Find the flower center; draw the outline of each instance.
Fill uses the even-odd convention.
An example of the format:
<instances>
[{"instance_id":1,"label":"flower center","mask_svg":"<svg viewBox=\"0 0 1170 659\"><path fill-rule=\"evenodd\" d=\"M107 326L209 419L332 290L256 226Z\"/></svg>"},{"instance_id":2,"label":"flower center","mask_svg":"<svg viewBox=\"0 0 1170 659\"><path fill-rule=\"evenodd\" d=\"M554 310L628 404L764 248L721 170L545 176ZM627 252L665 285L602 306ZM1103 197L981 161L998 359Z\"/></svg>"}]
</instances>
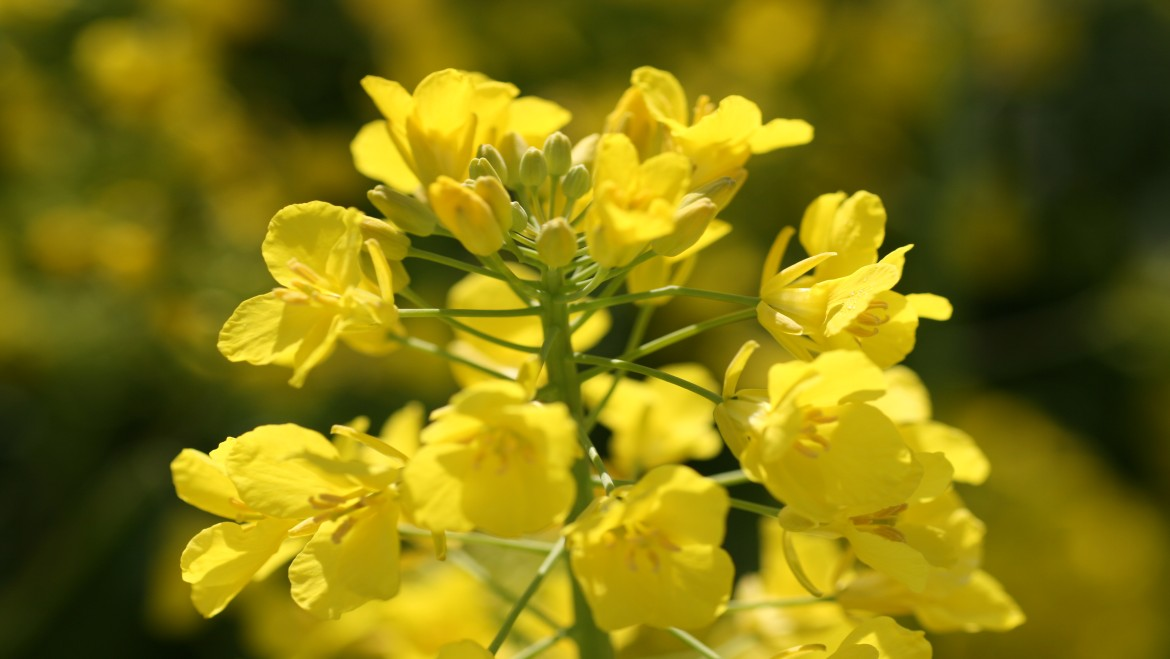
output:
<instances>
[{"instance_id":1,"label":"flower center","mask_svg":"<svg viewBox=\"0 0 1170 659\"><path fill-rule=\"evenodd\" d=\"M633 572L638 572L642 566L646 566L654 573L659 573L661 566L660 552L680 552L680 547L675 544L659 529L648 526L640 522L633 522L610 530L604 534L604 543L607 548L624 552L626 567Z\"/></svg>"},{"instance_id":2,"label":"flower center","mask_svg":"<svg viewBox=\"0 0 1170 659\"><path fill-rule=\"evenodd\" d=\"M872 300L867 306L866 310L857 315L851 323L846 327L846 331L855 336L860 344L860 339L872 337L879 333L879 327L889 321L888 303L880 300Z\"/></svg>"},{"instance_id":3,"label":"flower center","mask_svg":"<svg viewBox=\"0 0 1170 659\"><path fill-rule=\"evenodd\" d=\"M838 417L826 414L821 408L810 406L802 409L801 427L793 444L794 449L807 457L815 459L830 449L831 444L829 440L819 432L821 425L836 422Z\"/></svg>"},{"instance_id":4,"label":"flower center","mask_svg":"<svg viewBox=\"0 0 1170 659\"><path fill-rule=\"evenodd\" d=\"M851 517L850 521L861 531L871 533L892 541L905 543L906 539L903 533L895 528L899 514L907 509L908 505L904 503L898 505L882 509L869 514Z\"/></svg>"}]
</instances>

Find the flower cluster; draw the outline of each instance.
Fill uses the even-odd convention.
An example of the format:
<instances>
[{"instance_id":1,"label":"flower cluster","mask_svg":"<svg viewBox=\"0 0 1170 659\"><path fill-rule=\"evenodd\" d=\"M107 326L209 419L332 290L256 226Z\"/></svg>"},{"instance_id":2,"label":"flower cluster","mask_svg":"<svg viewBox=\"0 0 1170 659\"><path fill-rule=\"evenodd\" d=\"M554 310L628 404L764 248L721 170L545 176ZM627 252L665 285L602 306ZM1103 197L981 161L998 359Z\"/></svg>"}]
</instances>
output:
<instances>
[{"instance_id":1,"label":"flower cluster","mask_svg":"<svg viewBox=\"0 0 1170 659\"><path fill-rule=\"evenodd\" d=\"M952 309L939 295L895 293L910 245L880 255L887 220L880 198L869 193L823 195L810 205L798 229L807 258L780 268L794 228L782 228L764 263L758 297L687 288L685 283L698 255L732 228L718 218L744 183L750 156L810 142L813 128L798 119L763 120L759 106L740 96L690 103L676 78L664 71L643 66L599 132L573 143L559 131L571 118L564 108L478 74L448 69L429 75L411 93L396 82L368 76L362 84L384 118L364 126L351 145L357 169L381 182L368 196L382 218L320 202L289 206L272 218L263 256L279 288L243 302L221 330L219 348L231 360L287 366L298 388L341 342L371 356L406 348L445 358L462 389L425 421L418 403L394 414L377 437L360 421L333 427L334 440L295 425L264 426L227 440L209 454L185 449L172 464L176 490L186 502L227 519L192 538L180 561L198 611L214 616L248 584L287 563L294 602L315 615L333 619L370 601L395 597L406 563L399 561L403 543L432 545L438 560L480 544L546 554L493 638L457 639L438 653L443 657L486 657L499 652L545 578L567 562L574 622L524 652L528 657L570 637L583 656L604 657L658 628L706 656L928 657L930 644L889 617L913 615L927 631L1010 629L1023 615L996 580L979 567L984 526L964 506L952 484L983 482L990 468L974 441L962 431L932 420L926 388L901 362L914 347L919 318L946 320ZM711 328L755 319L791 358L769 365L765 388L739 388L743 372L759 343L748 341L727 367L721 387L701 364L647 367L642 358ZM765 517L760 575L739 575L723 543L732 506ZM645 335L654 310L675 297L708 298L743 308L648 340ZM411 289L404 259L428 259L466 274L437 308ZM623 353L607 356L589 352L611 332L610 309L627 303L638 310ZM726 445L742 466L733 472L704 476L681 462L714 457ZM442 322L453 332L446 346L422 340L407 327L422 318ZM777 506L732 497L729 488L752 485ZM461 245L461 258L422 248L423 240ZM609 429L608 461L593 442Z\"/></svg>"}]
</instances>

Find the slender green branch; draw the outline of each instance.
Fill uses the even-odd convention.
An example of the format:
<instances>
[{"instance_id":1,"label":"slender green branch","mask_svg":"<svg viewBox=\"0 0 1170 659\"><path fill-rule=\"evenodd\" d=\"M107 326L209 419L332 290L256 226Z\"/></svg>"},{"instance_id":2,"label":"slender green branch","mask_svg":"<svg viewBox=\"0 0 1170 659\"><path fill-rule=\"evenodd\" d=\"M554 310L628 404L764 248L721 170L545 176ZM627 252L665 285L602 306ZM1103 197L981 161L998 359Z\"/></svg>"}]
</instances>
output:
<instances>
[{"instance_id":1,"label":"slender green branch","mask_svg":"<svg viewBox=\"0 0 1170 659\"><path fill-rule=\"evenodd\" d=\"M644 306L639 308L629 335L624 353L631 352L637 344L641 342L649 325L650 320L655 310L654 306ZM624 375L624 371L619 371L614 378L604 396L593 406L584 422L585 433L592 432L602 412L615 392Z\"/></svg>"},{"instance_id":2,"label":"slender green branch","mask_svg":"<svg viewBox=\"0 0 1170 659\"><path fill-rule=\"evenodd\" d=\"M536 592L545 577L551 570L565 549L565 540L562 536L553 546L528 585L516 600L488 649L493 655L500 649L516 621L527 605L529 600Z\"/></svg>"},{"instance_id":3,"label":"slender green branch","mask_svg":"<svg viewBox=\"0 0 1170 659\"><path fill-rule=\"evenodd\" d=\"M491 267L495 272L499 273L525 305L529 307L533 307L533 301L535 293L530 284L525 282L518 278L497 253L493 253L485 257L480 257L482 262Z\"/></svg>"},{"instance_id":4,"label":"slender green branch","mask_svg":"<svg viewBox=\"0 0 1170 659\"><path fill-rule=\"evenodd\" d=\"M627 361L634 361L669 346L702 333L713 328L756 317L755 309L741 310L684 327L652 340L633 350L628 350L617 358ZM580 373L579 377L582 382L613 369L607 368L595 368L586 370Z\"/></svg>"},{"instance_id":5,"label":"slender green branch","mask_svg":"<svg viewBox=\"0 0 1170 659\"><path fill-rule=\"evenodd\" d=\"M515 601L517 595L494 578L491 572L471 555L465 551L453 551L449 556L453 562L484 584L498 597L506 602L511 603ZM560 624L541 608L530 603L526 609L551 629L557 629Z\"/></svg>"},{"instance_id":6,"label":"slender green branch","mask_svg":"<svg viewBox=\"0 0 1170 659\"><path fill-rule=\"evenodd\" d=\"M399 309L399 317L403 319L449 317L457 317L499 318L536 316L541 314L541 310L535 306L528 308L500 309L441 309L437 308L423 309Z\"/></svg>"},{"instance_id":7,"label":"slender green branch","mask_svg":"<svg viewBox=\"0 0 1170 659\"><path fill-rule=\"evenodd\" d=\"M515 343L495 336L448 316L439 316L437 318L452 327L499 346L522 352L533 353L539 352L540 348ZM420 307L431 307L418 295L409 289L405 289L398 294Z\"/></svg>"},{"instance_id":8,"label":"slender green branch","mask_svg":"<svg viewBox=\"0 0 1170 659\"><path fill-rule=\"evenodd\" d=\"M601 297L594 300L573 304L570 310L574 312L599 308L605 308L622 304L664 297L680 296L720 301L754 307L759 303L759 297L747 296L670 285L642 292L609 297Z\"/></svg>"},{"instance_id":9,"label":"slender green branch","mask_svg":"<svg viewBox=\"0 0 1170 659\"><path fill-rule=\"evenodd\" d=\"M823 597L808 597L790 598L770 599L749 601L735 600L727 603L725 612L732 612L766 608L788 608L836 601L836 597L831 595Z\"/></svg>"},{"instance_id":10,"label":"slender green branch","mask_svg":"<svg viewBox=\"0 0 1170 659\"><path fill-rule=\"evenodd\" d=\"M416 258L433 262L466 272L503 280L502 276L488 269L456 259L439 254L417 248L412 246L408 248L406 256L409 258Z\"/></svg>"},{"instance_id":11,"label":"slender green branch","mask_svg":"<svg viewBox=\"0 0 1170 659\"><path fill-rule=\"evenodd\" d=\"M599 308L586 310L580 314L571 324L570 331L575 332L583 326L596 313L601 310ZM624 275L617 277L611 278L605 285L599 297L605 299L612 295L622 284L624 280Z\"/></svg>"},{"instance_id":12,"label":"slender green branch","mask_svg":"<svg viewBox=\"0 0 1170 659\"><path fill-rule=\"evenodd\" d=\"M690 647L698 652L700 656L706 659L722 659L719 654L690 634L678 628L671 627L667 630L674 636Z\"/></svg>"},{"instance_id":13,"label":"slender green branch","mask_svg":"<svg viewBox=\"0 0 1170 659\"><path fill-rule=\"evenodd\" d=\"M513 655L511 659L530 659L537 656L547 650L566 637L568 633L568 629L562 628L557 630L554 635L536 642Z\"/></svg>"},{"instance_id":14,"label":"slender green branch","mask_svg":"<svg viewBox=\"0 0 1170 659\"><path fill-rule=\"evenodd\" d=\"M480 544L543 554L548 552L556 546L551 543L521 539L508 539L477 533L446 532L448 539L463 542L469 544ZM429 539L433 536L431 531L410 526L398 526L400 535L423 537Z\"/></svg>"},{"instance_id":15,"label":"slender green branch","mask_svg":"<svg viewBox=\"0 0 1170 659\"><path fill-rule=\"evenodd\" d=\"M730 498L730 506L733 508L757 514L765 517L774 518L780 513L781 508L769 506L739 499Z\"/></svg>"},{"instance_id":16,"label":"slender green branch","mask_svg":"<svg viewBox=\"0 0 1170 659\"><path fill-rule=\"evenodd\" d=\"M750 480L742 469L740 469L707 476L707 478L725 487L751 482Z\"/></svg>"},{"instance_id":17,"label":"slender green branch","mask_svg":"<svg viewBox=\"0 0 1170 659\"><path fill-rule=\"evenodd\" d=\"M399 342L405 346L416 350L437 356L452 362L462 364L499 379L510 380L515 379L510 376L467 358L456 354L429 342L414 337L394 334L387 334L389 338Z\"/></svg>"},{"instance_id":18,"label":"slender green branch","mask_svg":"<svg viewBox=\"0 0 1170 659\"><path fill-rule=\"evenodd\" d=\"M688 390L717 404L722 403L723 399L721 395L681 378L657 369L618 359L599 357L583 353L575 353L573 357L577 363L615 368L634 372L661 380Z\"/></svg>"}]
</instances>

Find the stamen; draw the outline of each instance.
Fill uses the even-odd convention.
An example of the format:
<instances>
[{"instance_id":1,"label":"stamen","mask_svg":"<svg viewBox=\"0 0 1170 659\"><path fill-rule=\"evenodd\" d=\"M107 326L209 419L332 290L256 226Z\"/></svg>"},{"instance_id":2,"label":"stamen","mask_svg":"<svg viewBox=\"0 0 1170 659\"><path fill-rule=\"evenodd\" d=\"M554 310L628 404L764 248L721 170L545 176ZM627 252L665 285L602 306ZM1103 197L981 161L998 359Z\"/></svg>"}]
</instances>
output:
<instances>
[{"instance_id":1,"label":"stamen","mask_svg":"<svg viewBox=\"0 0 1170 659\"><path fill-rule=\"evenodd\" d=\"M308 282L317 285L322 283L325 280L309 266L292 257L288 262L287 266L292 272Z\"/></svg>"},{"instance_id":2,"label":"stamen","mask_svg":"<svg viewBox=\"0 0 1170 659\"><path fill-rule=\"evenodd\" d=\"M846 328L848 332L859 338L867 338L875 336L879 333L877 328L868 328L860 327L854 324L852 324Z\"/></svg>"},{"instance_id":3,"label":"stamen","mask_svg":"<svg viewBox=\"0 0 1170 659\"><path fill-rule=\"evenodd\" d=\"M274 297L279 300L287 304L306 304L310 302L310 297L301 291L297 291L286 288L277 288L273 290Z\"/></svg>"},{"instance_id":4,"label":"stamen","mask_svg":"<svg viewBox=\"0 0 1170 659\"><path fill-rule=\"evenodd\" d=\"M354 518L348 516L335 530L331 536L331 541L335 544L339 544L356 522Z\"/></svg>"}]
</instances>

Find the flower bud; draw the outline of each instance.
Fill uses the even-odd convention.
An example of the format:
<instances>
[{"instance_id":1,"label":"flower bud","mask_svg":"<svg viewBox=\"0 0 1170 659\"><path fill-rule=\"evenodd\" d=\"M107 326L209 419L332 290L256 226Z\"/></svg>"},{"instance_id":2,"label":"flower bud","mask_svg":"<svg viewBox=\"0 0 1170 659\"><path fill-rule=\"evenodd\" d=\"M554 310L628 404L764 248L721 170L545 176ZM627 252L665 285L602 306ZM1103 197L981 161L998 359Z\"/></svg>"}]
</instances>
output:
<instances>
[{"instance_id":1,"label":"flower bud","mask_svg":"<svg viewBox=\"0 0 1170 659\"><path fill-rule=\"evenodd\" d=\"M361 222L360 226L363 237L369 239L374 239L378 242L386 257L393 261L400 261L405 258L410 244L410 240L402 229L389 222L366 216Z\"/></svg>"},{"instance_id":2,"label":"flower bud","mask_svg":"<svg viewBox=\"0 0 1170 659\"><path fill-rule=\"evenodd\" d=\"M490 165L500 180L507 185L509 171L504 158L500 151L490 144L484 144L479 147L478 155Z\"/></svg>"},{"instance_id":3,"label":"flower bud","mask_svg":"<svg viewBox=\"0 0 1170 659\"><path fill-rule=\"evenodd\" d=\"M483 177L499 178L498 174L490 162L482 158L474 158L469 165L469 178L476 179Z\"/></svg>"},{"instance_id":4,"label":"flower bud","mask_svg":"<svg viewBox=\"0 0 1170 659\"><path fill-rule=\"evenodd\" d=\"M508 132L499 140L498 149L504 163L504 169L508 172L506 185L514 189L521 185L519 178L519 169L521 159L529 147L525 140L518 134L514 132ZM485 152L484 158L488 158L489 152Z\"/></svg>"},{"instance_id":5,"label":"flower bud","mask_svg":"<svg viewBox=\"0 0 1170 659\"><path fill-rule=\"evenodd\" d=\"M516 232L521 232L528 226L529 220L529 216L519 202L511 201L512 212L511 216L512 220L511 229Z\"/></svg>"},{"instance_id":6,"label":"flower bud","mask_svg":"<svg viewBox=\"0 0 1170 659\"><path fill-rule=\"evenodd\" d=\"M542 226L536 240L537 253L543 263L551 267L558 268L569 264L574 258L577 248L577 242L576 233L568 222L563 218L558 217L549 221Z\"/></svg>"},{"instance_id":7,"label":"flower bud","mask_svg":"<svg viewBox=\"0 0 1170 659\"><path fill-rule=\"evenodd\" d=\"M434 213L423 203L413 197L402 193L383 185L379 185L367 193L368 200L392 222L406 232L421 236L428 236L432 234L438 221Z\"/></svg>"},{"instance_id":8,"label":"flower bud","mask_svg":"<svg viewBox=\"0 0 1170 659\"><path fill-rule=\"evenodd\" d=\"M519 165L519 184L528 187L539 187L548 175L548 165L544 155L540 150L534 147L530 147L521 158Z\"/></svg>"},{"instance_id":9,"label":"flower bud","mask_svg":"<svg viewBox=\"0 0 1170 659\"><path fill-rule=\"evenodd\" d=\"M553 133L545 140L543 148L544 156L547 162L549 175L556 177L564 176L569 170L572 165L572 144L568 137L558 131Z\"/></svg>"},{"instance_id":10,"label":"flower bud","mask_svg":"<svg viewBox=\"0 0 1170 659\"><path fill-rule=\"evenodd\" d=\"M502 231L506 232L511 229L513 220L512 215L513 211L510 196L500 181L494 177L485 176L476 179L474 183L474 191L481 198L486 201Z\"/></svg>"},{"instance_id":11,"label":"flower bud","mask_svg":"<svg viewBox=\"0 0 1170 659\"><path fill-rule=\"evenodd\" d=\"M571 167L564 177L562 184L562 189L565 196L574 200L579 199L589 191L592 185L591 176L588 170L584 165L579 164Z\"/></svg>"},{"instance_id":12,"label":"flower bud","mask_svg":"<svg viewBox=\"0 0 1170 659\"><path fill-rule=\"evenodd\" d=\"M431 204L440 221L463 245L470 252L479 256L486 256L494 253L503 245L504 239L503 230L495 217L489 204L474 191L446 176L442 176L429 186L428 193Z\"/></svg>"},{"instance_id":13,"label":"flower bud","mask_svg":"<svg viewBox=\"0 0 1170 659\"><path fill-rule=\"evenodd\" d=\"M741 168L731 175L718 178L700 186L684 197L681 205L686 205L701 197L706 197L715 203L718 211L724 210L747 179L747 171Z\"/></svg>"},{"instance_id":14,"label":"flower bud","mask_svg":"<svg viewBox=\"0 0 1170 659\"><path fill-rule=\"evenodd\" d=\"M698 241L707 227L718 211L717 204L707 197L700 197L690 203L679 207L674 214L674 228L670 234L652 241L652 246L657 253L664 256L676 256Z\"/></svg>"}]
</instances>

